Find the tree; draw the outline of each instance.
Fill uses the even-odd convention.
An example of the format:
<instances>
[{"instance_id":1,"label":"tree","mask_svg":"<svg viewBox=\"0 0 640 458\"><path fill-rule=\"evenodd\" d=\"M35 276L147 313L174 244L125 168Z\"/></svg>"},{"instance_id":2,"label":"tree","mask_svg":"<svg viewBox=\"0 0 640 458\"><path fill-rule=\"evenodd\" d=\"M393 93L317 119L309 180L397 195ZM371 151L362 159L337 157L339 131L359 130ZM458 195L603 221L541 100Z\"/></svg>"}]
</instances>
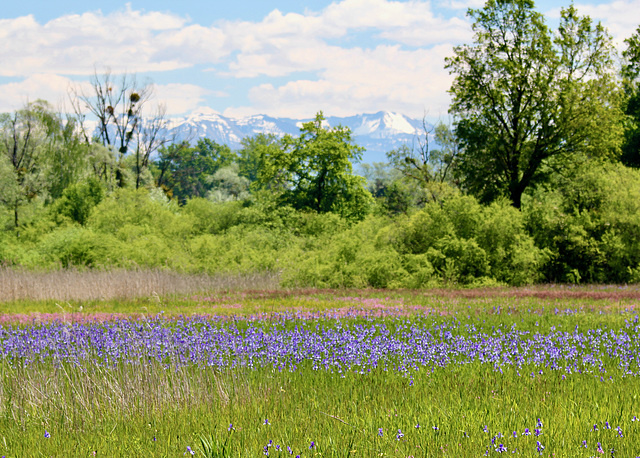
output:
<instances>
[{"instance_id":1,"label":"tree","mask_svg":"<svg viewBox=\"0 0 640 458\"><path fill-rule=\"evenodd\" d=\"M625 112L627 119L622 159L625 164L640 168L640 25L632 36L625 40L627 47L623 52L624 63L622 69L622 75L626 99Z\"/></svg>"},{"instance_id":2,"label":"tree","mask_svg":"<svg viewBox=\"0 0 640 458\"><path fill-rule=\"evenodd\" d=\"M387 158L392 166L408 179L418 184L428 195L427 199L438 201L445 195L453 182L453 167L459 152L454 135L446 124L440 122L435 126L429 126L423 118L423 138L417 137L418 148L404 145L387 153ZM441 148L431 148L431 136Z\"/></svg>"},{"instance_id":3,"label":"tree","mask_svg":"<svg viewBox=\"0 0 640 458\"><path fill-rule=\"evenodd\" d=\"M269 149L277 151L281 148L280 139L274 134L269 134L259 133L250 137L246 137L241 140L242 147L238 152L237 162L239 167L239 175L245 177L252 183L257 181L260 170L262 166L262 158L269 156Z\"/></svg>"},{"instance_id":4,"label":"tree","mask_svg":"<svg viewBox=\"0 0 640 458\"><path fill-rule=\"evenodd\" d=\"M62 196L64 190L81 179L85 178L90 171L93 155L91 151L91 146L84 143L78 133L77 120L68 115L64 121L60 120L60 128L51 134L55 135L54 147L48 150L47 157L43 158L46 163L46 179L49 196L52 201Z\"/></svg>"},{"instance_id":5,"label":"tree","mask_svg":"<svg viewBox=\"0 0 640 458\"><path fill-rule=\"evenodd\" d=\"M47 155L55 147L57 135L61 129L60 119L46 102L39 100L12 114L5 113L0 116L0 201L14 212L14 225L17 230L20 226L19 211L20 207L29 202L47 189L47 183L45 177Z\"/></svg>"},{"instance_id":6,"label":"tree","mask_svg":"<svg viewBox=\"0 0 640 458\"><path fill-rule=\"evenodd\" d=\"M150 158L152 153L159 150L163 146L171 141L166 135L166 128L167 124L166 113L166 109L164 105L159 105L155 113L152 117L141 120L136 129L135 160L134 168L136 184L136 189L140 188L144 171L148 170Z\"/></svg>"},{"instance_id":7,"label":"tree","mask_svg":"<svg viewBox=\"0 0 640 458\"><path fill-rule=\"evenodd\" d=\"M362 218L369 210L372 198L366 187L366 179L353 174L352 161L360 161L362 148L352 143L350 129L340 126L329 128L323 127L324 115L319 111L314 120L303 124L301 130L301 135L297 138L287 135L282 139L282 149L269 148L265 150L262 159L262 166L258 175L258 186L280 192L280 201L297 209L312 210L319 213L334 212L348 218Z\"/></svg>"},{"instance_id":8,"label":"tree","mask_svg":"<svg viewBox=\"0 0 640 458\"><path fill-rule=\"evenodd\" d=\"M250 183L249 179L243 176L239 175L239 166L236 162L220 168L212 175L207 178L207 182L211 183L211 189L207 194L207 198L214 202L240 201L250 198L249 189Z\"/></svg>"},{"instance_id":9,"label":"tree","mask_svg":"<svg viewBox=\"0 0 640 458\"><path fill-rule=\"evenodd\" d=\"M209 139L205 138L199 140L195 146L191 146L186 142L171 145L159 149L159 158L157 162L158 175L156 181L156 185L163 188L177 198L183 205L188 198L205 197L214 184L211 177L221 168L232 164L236 156L228 146L219 144Z\"/></svg>"},{"instance_id":10,"label":"tree","mask_svg":"<svg viewBox=\"0 0 640 458\"><path fill-rule=\"evenodd\" d=\"M164 114L161 110L153 122L144 124L143 109L152 96L153 90L150 84L139 85L135 76L123 74L118 82L108 69L101 75L95 73L91 80L92 89L87 94L78 86L71 89L71 102L87 144L93 142L93 132L87 130L92 124L85 123L87 110L97 121L97 139L106 147L110 147L118 153L118 168L116 172L116 177L119 187L124 186L124 177L121 169L124 156L129 152L130 143L135 140L142 141L143 145L138 144L138 153L143 149L142 153L143 157L160 146L157 142L157 136L160 132L160 127L164 127ZM141 166L148 161L137 161ZM141 173L137 173L137 184Z\"/></svg>"},{"instance_id":11,"label":"tree","mask_svg":"<svg viewBox=\"0 0 640 458\"><path fill-rule=\"evenodd\" d=\"M459 166L467 189L484 201L491 201L501 196L507 196L516 208L520 208L523 194L532 184L545 181L554 167L578 154L593 156L614 156L618 153L621 139L619 94L613 62L614 53L610 37L600 24L594 25L589 17L580 17L573 6L561 11L560 24L555 34L549 31L541 14L535 11L533 0L489 0L483 10L468 10L474 20L475 44L454 47L454 56L446 60L446 66L455 77L450 93L453 97L450 113L455 116L455 133L462 149Z\"/></svg>"}]
</instances>

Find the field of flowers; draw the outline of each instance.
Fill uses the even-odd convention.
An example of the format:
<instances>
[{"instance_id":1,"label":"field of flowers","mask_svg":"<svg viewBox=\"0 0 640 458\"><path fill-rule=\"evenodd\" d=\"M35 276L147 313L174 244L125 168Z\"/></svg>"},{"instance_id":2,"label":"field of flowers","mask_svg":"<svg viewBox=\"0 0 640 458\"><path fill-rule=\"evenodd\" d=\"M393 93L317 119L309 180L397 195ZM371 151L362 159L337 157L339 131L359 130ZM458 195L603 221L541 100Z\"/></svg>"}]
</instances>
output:
<instances>
[{"instance_id":1,"label":"field of flowers","mask_svg":"<svg viewBox=\"0 0 640 458\"><path fill-rule=\"evenodd\" d=\"M389 297L339 294L273 295L256 294L223 299L198 296L174 300L177 305L154 315L104 312L95 304L87 311L69 303L74 313L34 312L34 303L28 313L0 314L0 456L324 456L478 456L505 453L529 456L640 457L640 330L636 296L609 291L584 294L565 291L561 294L442 294L429 297L408 292ZM201 311L203 302L215 308Z\"/></svg>"}]
</instances>

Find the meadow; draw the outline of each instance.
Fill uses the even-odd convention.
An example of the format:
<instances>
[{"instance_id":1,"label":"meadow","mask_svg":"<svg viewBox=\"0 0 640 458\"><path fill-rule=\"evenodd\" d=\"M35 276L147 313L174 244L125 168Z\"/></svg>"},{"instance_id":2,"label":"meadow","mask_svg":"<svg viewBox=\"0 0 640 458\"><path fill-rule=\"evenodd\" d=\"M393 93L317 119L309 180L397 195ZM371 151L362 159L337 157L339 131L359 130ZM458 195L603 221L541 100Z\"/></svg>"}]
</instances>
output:
<instances>
[{"instance_id":1,"label":"meadow","mask_svg":"<svg viewBox=\"0 0 640 458\"><path fill-rule=\"evenodd\" d=\"M637 313L640 291L637 287L604 286L576 287L551 285L523 288L404 290L286 290L274 288L264 279L248 278L216 283L205 277L195 280L165 278L162 294L139 287L159 274L113 275L106 280L120 293L106 298L87 294L99 286L92 274L75 272L65 280L14 275L12 282L34 286L28 294L21 288L6 289L0 296L0 456L329 456L479 456L506 453L527 456L631 457L640 455L640 365L640 326ZM36 281L52 284L48 298Z\"/></svg>"}]
</instances>

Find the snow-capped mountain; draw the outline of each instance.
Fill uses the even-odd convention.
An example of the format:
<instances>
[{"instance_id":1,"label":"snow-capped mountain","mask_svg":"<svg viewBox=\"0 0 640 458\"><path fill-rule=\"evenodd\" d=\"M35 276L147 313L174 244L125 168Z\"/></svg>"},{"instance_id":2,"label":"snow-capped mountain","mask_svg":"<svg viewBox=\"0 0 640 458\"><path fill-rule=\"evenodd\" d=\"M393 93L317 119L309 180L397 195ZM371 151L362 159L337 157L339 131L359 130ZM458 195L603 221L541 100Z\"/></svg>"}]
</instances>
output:
<instances>
[{"instance_id":1,"label":"snow-capped mountain","mask_svg":"<svg viewBox=\"0 0 640 458\"><path fill-rule=\"evenodd\" d=\"M200 138L208 138L220 144L227 144L233 149L240 148L242 138L255 135L259 133L272 134L281 137L287 134L299 136L301 124L312 119L275 118L265 115L255 115L242 118L233 118L224 116L210 109L201 109L185 117L172 119L168 126L171 136L175 136L176 141L187 140L195 143ZM365 148L361 162L379 162L386 161L386 152L405 144L411 145L423 132L422 120L413 119L398 113L382 111L374 114L365 114L347 117L327 117L327 125L332 126L342 125L351 129L355 143Z\"/></svg>"}]
</instances>

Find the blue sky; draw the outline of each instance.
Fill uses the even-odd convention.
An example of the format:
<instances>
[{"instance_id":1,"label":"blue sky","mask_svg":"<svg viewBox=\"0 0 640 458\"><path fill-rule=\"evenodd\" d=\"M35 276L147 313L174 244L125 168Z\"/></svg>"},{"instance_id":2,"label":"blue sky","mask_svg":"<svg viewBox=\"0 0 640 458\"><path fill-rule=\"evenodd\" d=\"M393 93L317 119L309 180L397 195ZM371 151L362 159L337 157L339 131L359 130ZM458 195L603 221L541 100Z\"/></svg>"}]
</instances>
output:
<instances>
[{"instance_id":1,"label":"blue sky","mask_svg":"<svg viewBox=\"0 0 640 458\"><path fill-rule=\"evenodd\" d=\"M482 7L483 0L393 1L389 0L223 1L164 1L99 2L66 0L51 2L24 0L4 4L0 16L0 111L11 111L34 99L45 98L64 111L69 87L85 88L92 74L108 68L115 74L126 71L154 84L156 101L165 104L170 117L197 111L213 110L234 118L254 114L307 118L320 110L333 117L389 110L420 118L426 112L430 118L446 117L451 79L443 66L454 45L473 41L470 24L465 15L467 7ZM640 0L586 0L574 3L580 12L603 22L619 45L640 25ZM539 0L536 7L553 22L559 7L570 4Z\"/></svg>"}]
</instances>

